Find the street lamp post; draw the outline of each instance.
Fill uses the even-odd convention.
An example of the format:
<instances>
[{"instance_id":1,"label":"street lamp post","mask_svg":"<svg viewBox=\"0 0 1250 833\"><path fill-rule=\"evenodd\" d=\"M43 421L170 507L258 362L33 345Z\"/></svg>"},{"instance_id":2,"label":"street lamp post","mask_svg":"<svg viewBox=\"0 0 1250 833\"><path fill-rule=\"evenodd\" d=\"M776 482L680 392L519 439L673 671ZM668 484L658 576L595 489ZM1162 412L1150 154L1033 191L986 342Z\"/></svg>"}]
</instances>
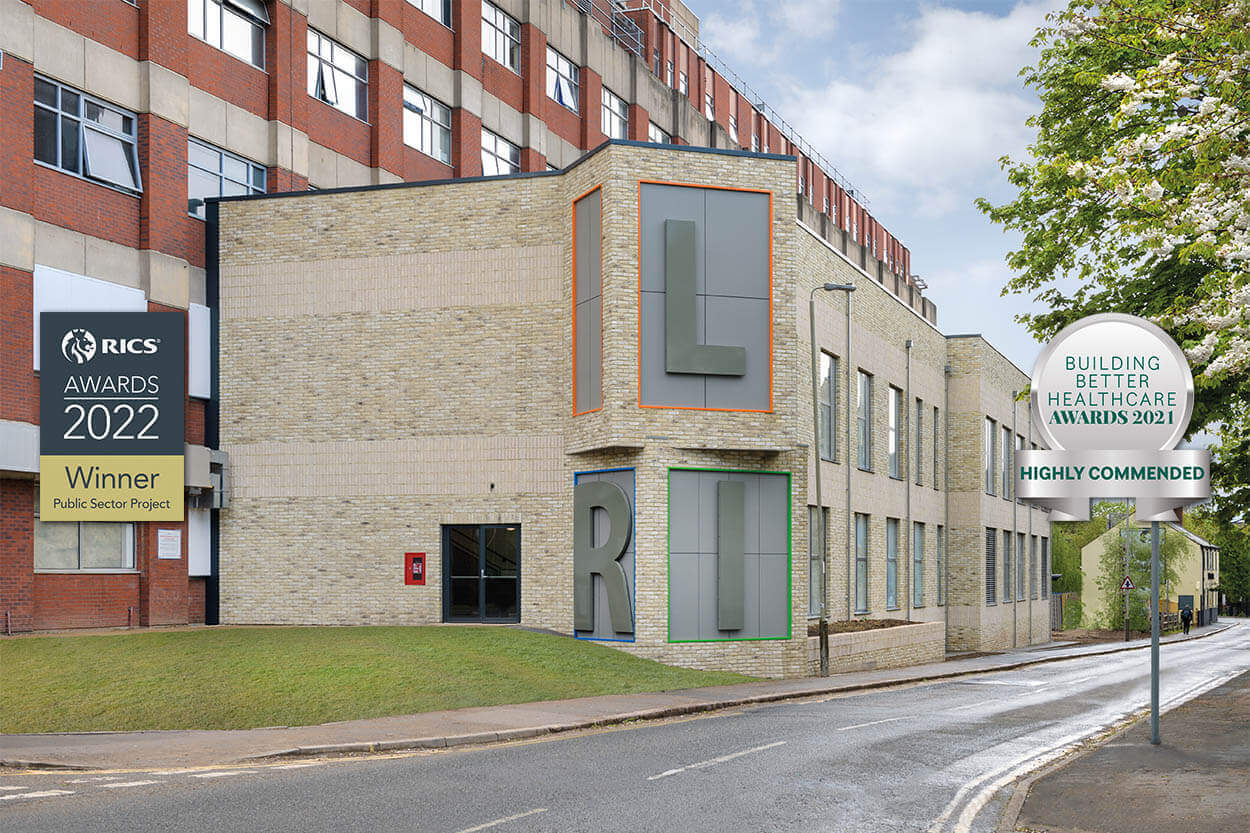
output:
<instances>
[{"instance_id":1,"label":"street lamp post","mask_svg":"<svg viewBox=\"0 0 1250 833\"><path fill-rule=\"evenodd\" d=\"M842 291L847 293L848 314L847 319L847 338L849 344L849 315L850 293L856 289L854 284L824 283L813 288L809 295L809 311L813 420L813 434L815 442L813 446L816 501L815 522L815 539L821 548L821 575L819 632L820 676L827 676L829 671L828 617L827 612L827 577L829 573L828 550L825 534L824 512L822 496L822 458L820 452L821 430L819 415L819 404L818 381L819 363L815 319L815 292L820 291ZM847 396L851 395L848 384ZM834 416L831 408L831 422ZM848 355L843 361L850 360Z\"/></svg>"}]
</instances>

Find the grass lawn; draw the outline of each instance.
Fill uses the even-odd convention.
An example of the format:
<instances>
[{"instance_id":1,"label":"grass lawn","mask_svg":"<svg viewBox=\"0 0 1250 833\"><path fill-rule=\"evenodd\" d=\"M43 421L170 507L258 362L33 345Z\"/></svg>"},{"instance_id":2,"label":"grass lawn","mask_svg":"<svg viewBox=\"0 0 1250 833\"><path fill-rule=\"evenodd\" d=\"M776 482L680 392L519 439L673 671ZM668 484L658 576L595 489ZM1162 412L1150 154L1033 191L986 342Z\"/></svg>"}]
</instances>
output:
<instances>
[{"instance_id":1,"label":"grass lawn","mask_svg":"<svg viewBox=\"0 0 1250 833\"><path fill-rule=\"evenodd\" d=\"M591 642L509 628L440 626L434 627L261 627L0 639L0 733L202 728L217 729L309 724L465 707L727 684L751 679L740 675L675 668Z\"/></svg>"}]
</instances>

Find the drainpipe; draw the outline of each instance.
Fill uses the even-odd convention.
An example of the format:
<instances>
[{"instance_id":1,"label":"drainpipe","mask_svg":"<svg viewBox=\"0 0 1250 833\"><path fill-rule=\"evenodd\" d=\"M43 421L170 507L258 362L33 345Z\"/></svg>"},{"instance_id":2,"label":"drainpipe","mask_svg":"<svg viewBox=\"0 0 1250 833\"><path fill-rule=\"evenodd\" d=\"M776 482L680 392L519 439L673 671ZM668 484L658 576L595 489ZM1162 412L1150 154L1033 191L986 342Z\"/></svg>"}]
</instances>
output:
<instances>
[{"instance_id":1,"label":"drainpipe","mask_svg":"<svg viewBox=\"0 0 1250 833\"><path fill-rule=\"evenodd\" d=\"M1015 589L1023 587L1027 595L1027 582L1024 582L1021 567L1027 565L1027 561L1020 549L1018 529L1017 506L1012 488L1014 476L1007 483L1008 495L1012 502L1013 518L1012 536L1017 568L1014 577L1016 584L1016 588L1010 588L1012 601L1013 648L1018 647L1017 627L1019 594ZM1014 467L1015 461L1014 447L1017 428L1017 399L1019 391L1012 391L1011 402L1013 411L1012 426L1012 432L1007 451Z\"/></svg>"},{"instance_id":2,"label":"drainpipe","mask_svg":"<svg viewBox=\"0 0 1250 833\"><path fill-rule=\"evenodd\" d=\"M944 368L944 423L943 440L944 446L943 455L944 531L946 535L942 582L944 594L945 653L950 653L949 613L952 602L951 590L949 582L949 564L952 557L950 515L949 440L950 419L949 390L952 368L948 362Z\"/></svg>"},{"instance_id":3,"label":"drainpipe","mask_svg":"<svg viewBox=\"0 0 1250 833\"><path fill-rule=\"evenodd\" d=\"M845 366L846 394L845 399L846 423L845 492L845 505L847 529L846 542L846 621L852 620L852 599L851 592L852 570L852 553L854 533L854 519L852 513L852 496L851 431L852 418L851 407L852 400L850 371L851 363L851 313L852 295L848 292L846 296L845 321L846 355Z\"/></svg>"},{"instance_id":4,"label":"drainpipe","mask_svg":"<svg viewBox=\"0 0 1250 833\"><path fill-rule=\"evenodd\" d=\"M906 529L902 539L908 545L904 552L905 568L905 619L911 621L912 576L911 572L914 546L911 510L911 468L909 464L904 472L905 492L905 519ZM910 463L913 449L910 431L911 427L912 397L910 385L911 379L911 364L913 341L908 338L905 342L906 356L906 391L903 406L906 413L904 442L908 452L905 458Z\"/></svg>"}]
</instances>

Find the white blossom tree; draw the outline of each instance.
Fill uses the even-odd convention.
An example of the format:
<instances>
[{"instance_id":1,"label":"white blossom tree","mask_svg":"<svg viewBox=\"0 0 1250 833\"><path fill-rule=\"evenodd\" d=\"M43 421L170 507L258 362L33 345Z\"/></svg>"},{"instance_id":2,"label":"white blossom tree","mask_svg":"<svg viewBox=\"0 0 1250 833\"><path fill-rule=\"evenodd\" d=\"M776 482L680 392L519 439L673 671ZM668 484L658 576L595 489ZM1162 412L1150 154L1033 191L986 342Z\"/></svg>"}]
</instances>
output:
<instances>
[{"instance_id":1,"label":"white blossom tree","mask_svg":"<svg viewBox=\"0 0 1250 833\"><path fill-rule=\"evenodd\" d=\"M995 221L1022 233L1022 245L1007 258L1016 275L1003 291L1027 293L1051 307L1048 312L1020 317L1040 340L1087 314L1112 310L1154 318L1183 345L1195 370L1197 400L1192 428L1215 427L1221 434L1215 453L1215 484L1224 496L1239 491L1240 515L1250 506L1250 384L1243 380L1250 365L1250 0L1072 0L1065 10L1051 14L1033 41L1041 51L1037 65L1021 72L1040 95L1043 111L1029 121L1038 130L1028 161L1002 160L1019 196L1007 205L977 204Z\"/></svg>"}]
</instances>

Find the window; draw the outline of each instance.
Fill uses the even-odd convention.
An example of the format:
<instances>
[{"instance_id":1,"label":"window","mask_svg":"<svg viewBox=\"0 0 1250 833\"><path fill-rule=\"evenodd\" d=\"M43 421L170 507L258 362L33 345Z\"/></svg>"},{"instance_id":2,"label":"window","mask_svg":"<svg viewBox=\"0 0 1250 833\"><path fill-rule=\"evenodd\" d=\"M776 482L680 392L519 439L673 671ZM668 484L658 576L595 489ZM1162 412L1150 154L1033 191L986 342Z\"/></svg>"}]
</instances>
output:
<instances>
[{"instance_id":1,"label":"window","mask_svg":"<svg viewBox=\"0 0 1250 833\"><path fill-rule=\"evenodd\" d=\"M996 530L992 528L985 528L985 601L987 605L996 605L997 558L996 554L997 536Z\"/></svg>"},{"instance_id":2,"label":"window","mask_svg":"<svg viewBox=\"0 0 1250 833\"><path fill-rule=\"evenodd\" d=\"M1016 544L1017 576L1017 601L1024 600L1026 589L1026 555L1025 550L1026 538L1025 533L1018 533ZM1029 582L1033 580L1029 575Z\"/></svg>"},{"instance_id":3,"label":"window","mask_svg":"<svg viewBox=\"0 0 1250 833\"><path fill-rule=\"evenodd\" d=\"M827 216L830 212L830 198L826 195L823 199L823 213Z\"/></svg>"},{"instance_id":4,"label":"window","mask_svg":"<svg viewBox=\"0 0 1250 833\"><path fill-rule=\"evenodd\" d=\"M361 121L367 121L367 63L364 58L309 27L308 32L308 67L307 90L309 95Z\"/></svg>"},{"instance_id":5,"label":"window","mask_svg":"<svg viewBox=\"0 0 1250 833\"><path fill-rule=\"evenodd\" d=\"M838 367L838 359L828 353L820 352L819 383L820 453L821 459L836 461L836 383Z\"/></svg>"},{"instance_id":6,"label":"window","mask_svg":"<svg viewBox=\"0 0 1250 833\"><path fill-rule=\"evenodd\" d=\"M996 482L995 476L996 438L996 425L994 420L987 417L985 421L984 446L984 481L986 494L994 495Z\"/></svg>"},{"instance_id":7,"label":"window","mask_svg":"<svg viewBox=\"0 0 1250 833\"><path fill-rule=\"evenodd\" d=\"M710 121L715 121L715 110L713 93L710 90L705 93L705 116Z\"/></svg>"},{"instance_id":8,"label":"window","mask_svg":"<svg viewBox=\"0 0 1250 833\"><path fill-rule=\"evenodd\" d=\"M1016 435L1015 454L1012 461L1012 465L1010 477L1013 484L1014 484L1015 467L1018 463L1019 458L1018 455L1020 451L1024 450L1024 439L1021 435ZM1022 504L1023 502L1019 495L1017 489L1015 496L1016 502Z\"/></svg>"},{"instance_id":9,"label":"window","mask_svg":"<svg viewBox=\"0 0 1250 833\"><path fill-rule=\"evenodd\" d=\"M1048 538L1042 536L1040 540L1041 554L1041 597L1044 599L1049 598L1051 583L1051 570L1049 558Z\"/></svg>"},{"instance_id":10,"label":"window","mask_svg":"<svg viewBox=\"0 0 1250 833\"><path fill-rule=\"evenodd\" d=\"M679 72L679 82L678 89L683 94L688 95L688 77L686 72Z\"/></svg>"},{"instance_id":11,"label":"window","mask_svg":"<svg viewBox=\"0 0 1250 833\"><path fill-rule=\"evenodd\" d=\"M666 61L666 85L672 88L674 80L674 65L672 61Z\"/></svg>"},{"instance_id":12,"label":"window","mask_svg":"<svg viewBox=\"0 0 1250 833\"><path fill-rule=\"evenodd\" d=\"M898 564L898 543L899 521L893 518L887 518L886 523L886 609L895 609L899 608L897 592Z\"/></svg>"},{"instance_id":13,"label":"window","mask_svg":"<svg viewBox=\"0 0 1250 833\"><path fill-rule=\"evenodd\" d=\"M857 448L858 456L857 463L860 470L871 471L871 446L872 442L871 421L872 379L871 375L861 370L858 373L857 398Z\"/></svg>"},{"instance_id":14,"label":"window","mask_svg":"<svg viewBox=\"0 0 1250 833\"><path fill-rule=\"evenodd\" d=\"M943 525L938 525L936 532L936 566L937 605L942 606L945 601L944 568L944 535L945 531Z\"/></svg>"},{"instance_id":15,"label":"window","mask_svg":"<svg viewBox=\"0 0 1250 833\"><path fill-rule=\"evenodd\" d=\"M915 483L921 486L923 482L923 420L924 412L923 401L917 397L915 401L915 424L913 428L915 436Z\"/></svg>"},{"instance_id":16,"label":"window","mask_svg":"<svg viewBox=\"0 0 1250 833\"><path fill-rule=\"evenodd\" d=\"M892 386L889 388L888 407L888 432L887 443L889 476L897 479L901 478L900 468L899 421L901 416L902 394L901 390Z\"/></svg>"},{"instance_id":17,"label":"window","mask_svg":"<svg viewBox=\"0 0 1250 833\"><path fill-rule=\"evenodd\" d=\"M209 197L241 195L264 193L266 189L266 169L255 163L195 139L189 139L187 155L188 161L188 213L201 219L205 218L204 199Z\"/></svg>"},{"instance_id":18,"label":"window","mask_svg":"<svg viewBox=\"0 0 1250 833\"><path fill-rule=\"evenodd\" d=\"M916 521L913 525L913 560L912 579L913 607L920 607L924 606L924 544L925 524Z\"/></svg>"},{"instance_id":19,"label":"window","mask_svg":"<svg viewBox=\"0 0 1250 833\"><path fill-rule=\"evenodd\" d=\"M1003 426L1001 440L1001 496L1006 500L1011 500L1012 450L1012 436L1010 428Z\"/></svg>"},{"instance_id":20,"label":"window","mask_svg":"<svg viewBox=\"0 0 1250 833\"><path fill-rule=\"evenodd\" d=\"M136 148L137 122L135 114L112 106L64 85L36 76L34 80L34 158L38 161L71 173L133 191L142 191Z\"/></svg>"},{"instance_id":21,"label":"window","mask_svg":"<svg viewBox=\"0 0 1250 833\"><path fill-rule=\"evenodd\" d=\"M451 16L451 0L406 0L411 4L444 25L450 28L452 23Z\"/></svg>"},{"instance_id":22,"label":"window","mask_svg":"<svg viewBox=\"0 0 1250 833\"><path fill-rule=\"evenodd\" d=\"M520 148L488 130L482 129L482 172L484 176L515 174L520 171Z\"/></svg>"},{"instance_id":23,"label":"window","mask_svg":"<svg viewBox=\"0 0 1250 833\"><path fill-rule=\"evenodd\" d=\"M33 543L34 567L36 571L82 570L87 571L130 570L135 567L134 527L128 523L82 522L40 522L39 517L39 494L36 490L34 505L34 539Z\"/></svg>"},{"instance_id":24,"label":"window","mask_svg":"<svg viewBox=\"0 0 1250 833\"><path fill-rule=\"evenodd\" d=\"M1029 595L1030 599L1038 599L1037 549L1038 540L1036 535L1030 535L1029 546Z\"/></svg>"},{"instance_id":25,"label":"window","mask_svg":"<svg viewBox=\"0 0 1250 833\"><path fill-rule=\"evenodd\" d=\"M939 432L939 409L936 405L933 409L933 427L932 431L933 437L933 487L938 490L939 486Z\"/></svg>"},{"instance_id":26,"label":"window","mask_svg":"<svg viewBox=\"0 0 1250 833\"><path fill-rule=\"evenodd\" d=\"M855 527L855 613L868 613L868 515L856 513L854 517Z\"/></svg>"},{"instance_id":27,"label":"window","mask_svg":"<svg viewBox=\"0 0 1250 833\"><path fill-rule=\"evenodd\" d=\"M759 143L759 139L758 135L752 135L751 140L751 148L752 152L759 152L760 147Z\"/></svg>"},{"instance_id":28,"label":"window","mask_svg":"<svg viewBox=\"0 0 1250 833\"><path fill-rule=\"evenodd\" d=\"M798 177L798 188L797 192L799 195L803 195L805 191L806 184L804 175L801 172Z\"/></svg>"},{"instance_id":29,"label":"window","mask_svg":"<svg viewBox=\"0 0 1250 833\"><path fill-rule=\"evenodd\" d=\"M548 46L547 51L547 65L546 88L547 94L550 98L573 112L578 112L579 100L578 68L568 59Z\"/></svg>"},{"instance_id":30,"label":"window","mask_svg":"<svg viewBox=\"0 0 1250 833\"><path fill-rule=\"evenodd\" d=\"M1012 576L1012 534L1010 530L1002 530L1002 549L1003 579L1002 598L1004 602L1010 602L1012 598L1013 587Z\"/></svg>"},{"instance_id":31,"label":"window","mask_svg":"<svg viewBox=\"0 0 1250 833\"><path fill-rule=\"evenodd\" d=\"M451 127L451 112L450 108L413 87L405 84L403 92L403 141L408 145L445 164L450 165Z\"/></svg>"},{"instance_id":32,"label":"window","mask_svg":"<svg viewBox=\"0 0 1250 833\"><path fill-rule=\"evenodd\" d=\"M483 54L519 74L520 64L520 23L493 4L484 0L482 7L482 48Z\"/></svg>"},{"instance_id":33,"label":"window","mask_svg":"<svg viewBox=\"0 0 1250 833\"><path fill-rule=\"evenodd\" d=\"M214 47L259 68L264 69L264 38L265 28L270 22L263 0L188 0L188 33Z\"/></svg>"},{"instance_id":34,"label":"window","mask_svg":"<svg viewBox=\"0 0 1250 833\"><path fill-rule=\"evenodd\" d=\"M809 594L808 617L819 617L821 613L821 605L825 587L823 555L827 548L828 532L828 509L823 509L822 516L823 523L817 531L818 519L815 506L808 506L809 522Z\"/></svg>"},{"instance_id":35,"label":"window","mask_svg":"<svg viewBox=\"0 0 1250 833\"><path fill-rule=\"evenodd\" d=\"M649 122L648 135L648 141L659 144L672 144L672 139L670 135L653 122Z\"/></svg>"},{"instance_id":36,"label":"window","mask_svg":"<svg viewBox=\"0 0 1250 833\"><path fill-rule=\"evenodd\" d=\"M628 111L626 103L606 87L602 87L601 97L602 103L602 131L609 139L628 139Z\"/></svg>"},{"instance_id":37,"label":"window","mask_svg":"<svg viewBox=\"0 0 1250 833\"><path fill-rule=\"evenodd\" d=\"M735 143L739 143L739 136L736 116L731 114L729 117L729 132L730 136Z\"/></svg>"},{"instance_id":38,"label":"window","mask_svg":"<svg viewBox=\"0 0 1250 833\"><path fill-rule=\"evenodd\" d=\"M653 53L654 69L655 74L658 78L661 74L662 58L662 51L659 47L655 48Z\"/></svg>"}]
</instances>

